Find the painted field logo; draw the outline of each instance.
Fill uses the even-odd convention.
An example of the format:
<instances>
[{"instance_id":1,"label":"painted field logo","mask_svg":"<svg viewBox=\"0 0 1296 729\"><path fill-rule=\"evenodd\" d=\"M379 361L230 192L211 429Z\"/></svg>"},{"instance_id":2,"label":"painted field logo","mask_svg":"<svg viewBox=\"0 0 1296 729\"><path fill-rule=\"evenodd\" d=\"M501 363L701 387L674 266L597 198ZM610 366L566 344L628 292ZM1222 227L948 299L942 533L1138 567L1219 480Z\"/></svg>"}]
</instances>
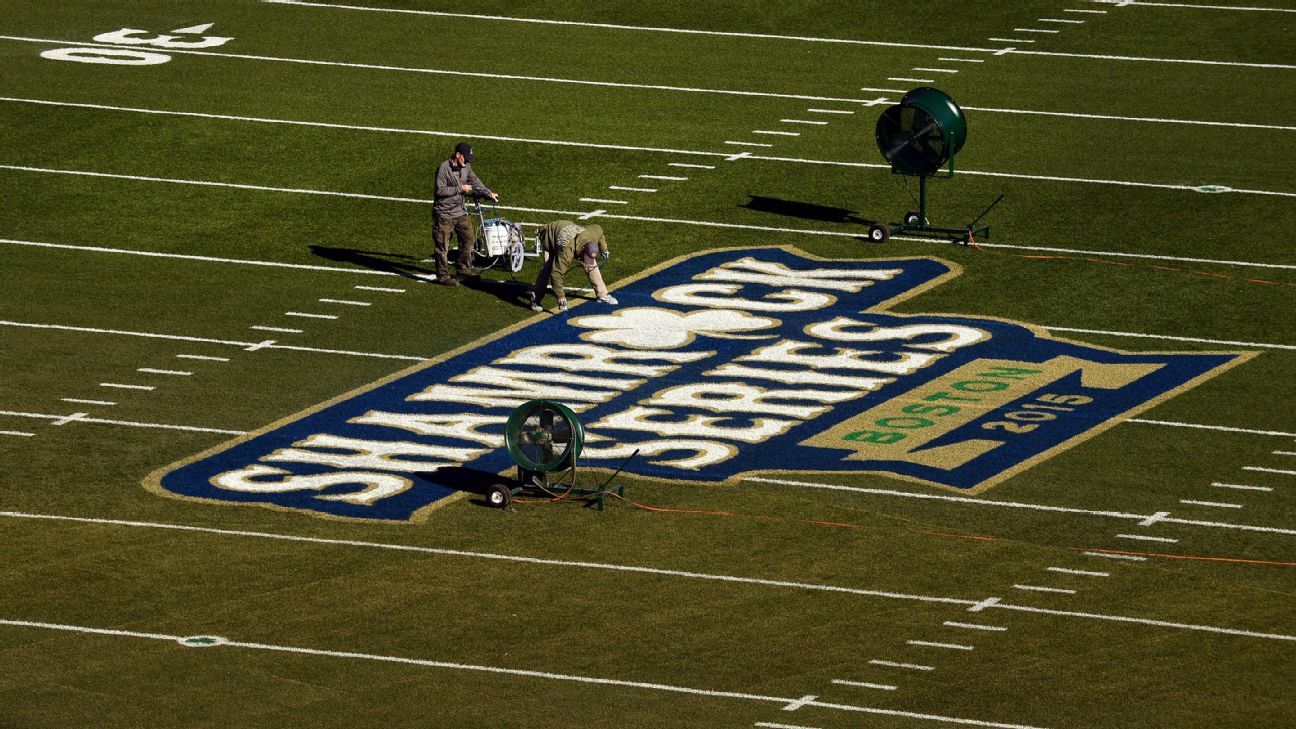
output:
<instances>
[{"instance_id":1,"label":"painted field logo","mask_svg":"<svg viewBox=\"0 0 1296 729\"><path fill-rule=\"evenodd\" d=\"M589 433L581 465L612 468L638 448L633 473L674 480L721 482L752 472L871 472L967 491L984 489L1246 358L1240 353L1129 354L1058 340L1029 325L977 317L889 314L886 307L959 274L955 265L929 257L859 261L817 261L786 247L707 252L671 262L618 288L621 308L582 304L566 316L543 316L151 475L146 484L168 495L294 509L343 518L411 520L454 492L436 482L434 471L455 465L496 473L510 467L502 432L511 409L535 397L555 398L580 413Z\"/></svg>"}]
</instances>

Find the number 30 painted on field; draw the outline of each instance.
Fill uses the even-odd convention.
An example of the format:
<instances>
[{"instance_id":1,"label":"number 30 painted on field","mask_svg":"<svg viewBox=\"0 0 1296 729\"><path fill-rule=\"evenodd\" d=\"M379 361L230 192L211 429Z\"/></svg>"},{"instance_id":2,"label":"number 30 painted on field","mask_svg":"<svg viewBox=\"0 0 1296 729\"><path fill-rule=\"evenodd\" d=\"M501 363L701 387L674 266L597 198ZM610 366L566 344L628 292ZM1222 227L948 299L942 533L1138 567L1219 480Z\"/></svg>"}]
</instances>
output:
<instances>
[{"instance_id":1,"label":"number 30 painted on field","mask_svg":"<svg viewBox=\"0 0 1296 729\"><path fill-rule=\"evenodd\" d=\"M217 47L226 43L233 37L204 36L192 41L182 40L183 35L198 35L210 28L212 24L202 25L170 31L181 35L167 35L139 36L150 32L145 30L126 28L97 35L92 39L100 43L124 45L138 45L177 50ZM81 47L53 49L40 54L43 58L98 64L123 65L155 65L168 62L172 58L168 54L127 49Z\"/></svg>"}]
</instances>

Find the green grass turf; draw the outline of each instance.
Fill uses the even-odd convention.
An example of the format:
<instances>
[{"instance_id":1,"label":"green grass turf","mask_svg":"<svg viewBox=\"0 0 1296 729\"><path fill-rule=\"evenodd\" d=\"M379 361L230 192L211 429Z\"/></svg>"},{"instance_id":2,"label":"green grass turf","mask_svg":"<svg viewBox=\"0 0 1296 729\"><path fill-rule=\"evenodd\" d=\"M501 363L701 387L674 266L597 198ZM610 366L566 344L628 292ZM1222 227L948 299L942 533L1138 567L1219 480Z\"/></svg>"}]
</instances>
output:
<instances>
[{"instance_id":1,"label":"green grass turf","mask_svg":"<svg viewBox=\"0 0 1296 729\"><path fill-rule=\"evenodd\" d=\"M920 242L864 243L864 220L893 220L913 205L904 180L880 168L871 132L878 108L787 95L867 100L946 55L982 59L937 84L969 106L1293 126L1291 69L1139 62L659 32L233 2L0 3L5 36L80 41L127 26L157 33L203 22L236 39L214 53L776 94L780 97L596 86L186 55L159 66L121 67L50 61L37 54L56 45L0 39L0 97L383 128L359 130L0 101L1 165L277 188L281 191L0 169L0 238L78 248L1 244L0 320L112 332L1 326L0 428L37 434L0 437L0 512L116 520L107 524L0 517L0 619L183 636L689 687L1030 726L1285 726L1290 715L1293 641L1071 616L798 588L773 581L932 596L1293 636L1291 533L1163 523L1149 530L1117 517L905 497L956 494L878 475L798 475L814 464L788 464L788 480L894 492L882 494L755 482L698 486L622 477L640 503L701 513L653 513L614 503L602 514L570 504L522 504L503 514L470 497L448 503L419 525L334 522L299 513L162 498L140 485L150 472L228 441L229 435L139 425L254 430L320 403L525 320L516 284L445 290L410 277L428 271L430 173L460 136L475 139L481 178L502 193L506 216L532 225L593 210L581 197L630 199L601 217L615 252L605 274L614 283L674 257L711 248L789 243L822 258L935 255L962 266L962 275L894 307L901 312L948 312L1065 327L1283 345L1288 349L1089 334L1059 335L1126 351L1256 350L1258 356L1142 414L1149 419L1291 433L1293 269L1222 263L1295 265L1293 198L966 174L931 184L933 221L961 225L1004 192L989 220L997 249ZM668 692L442 667L60 631L0 624L0 726L299 726L610 727L791 725L897 727L943 725L920 718ZM1293 468L1291 438L1128 422L1026 470L977 499L1291 530L1296 510L1291 476L1244 467ZM1296 131L1047 117L971 110L962 171L1295 192ZM375 7L979 48L1062 12L1057 3L760 3L738 12L722 3L354 1ZM1029 45L1038 50L1292 65L1291 14L1075 4L1110 11ZM768 142L764 160L540 143L529 139L733 154L725 139ZM1244 561L1150 559L1140 563L1083 556L1084 549L1120 549ZM86 250L90 247L338 268L294 269ZM857 110L822 127L781 123L810 107ZM318 298L357 298L356 285L402 287L403 293L364 293L373 307L329 307ZM119 424L23 418L83 411ZM575 566L576 561L673 571L652 575ZM242 348L266 338L326 352ZM108 391L99 382L150 383L155 392ZM877 666L870 659L933 665L931 673ZM335 322L285 317L287 310L340 314ZM951 628L944 621L998 624L1004 633ZM1179 504L1180 498L1241 503L1238 510ZM1179 538L1176 544L1131 542L1123 532ZM559 560L558 566L483 558L484 554ZM1075 589L1075 594L1023 592L1016 583ZM908 645L908 640L969 644L971 651ZM831 683L834 679L892 684L894 692ZM1045 571L1051 566L1110 572L1106 578ZM752 135L757 128L800 131L795 139ZM116 400L113 407L65 403L63 397ZM303 328L301 335L256 332L255 325ZM607 185L658 187L655 194L608 191ZM1222 490L1214 482L1260 485L1273 491ZM191 371L189 377L138 373L139 367ZM176 359L176 353L228 357L229 363ZM456 555L381 548L385 545L464 551ZM644 181L639 174L689 176L689 181ZM283 542L271 534L352 542ZM669 161L715 165L682 172Z\"/></svg>"}]
</instances>

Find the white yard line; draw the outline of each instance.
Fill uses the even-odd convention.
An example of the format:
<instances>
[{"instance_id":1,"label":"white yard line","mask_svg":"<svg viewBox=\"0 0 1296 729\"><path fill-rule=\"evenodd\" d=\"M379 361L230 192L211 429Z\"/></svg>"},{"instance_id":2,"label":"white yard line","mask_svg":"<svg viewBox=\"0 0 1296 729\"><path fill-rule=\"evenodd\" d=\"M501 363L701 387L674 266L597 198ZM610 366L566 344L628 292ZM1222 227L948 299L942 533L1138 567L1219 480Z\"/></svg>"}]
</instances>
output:
<instances>
[{"instance_id":1,"label":"white yard line","mask_svg":"<svg viewBox=\"0 0 1296 729\"><path fill-rule=\"evenodd\" d=\"M797 137L801 136L801 132L796 132L773 130L761 130L752 130L752 134L757 134L775 136L782 136Z\"/></svg>"},{"instance_id":2,"label":"white yard line","mask_svg":"<svg viewBox=\"0 0 1296 729\"><path fill-rule=\"evenodd\" d=\"M137 372L152 374L157 374L175 376L190 376L194 373L190 371L169 370L165 369L147 368L137 368Z\"/></svg>"},{"instance_id":3,"label":"white yard line","mask_svg":"<svg viewBox=\"0 0 1296 729\"><path fill-rule=\"evenodd\" d=\"M114 406L118 403L111 401L73 398L61 398L61 401L78 404L86 404L104 406Z\"/></svg>"},{"instance_id":4,"label":"white yard line","mask_svg":"<svg viewBox=\"0 0 1296 729\"><path fill-rule=\"evenodd\" d=\"M1074 575L1100 577L1109 577L1110 573L1106 572L1056 567L1049 567L1045 570L1055 572Z\"/></svg>"},{"instance_id":5,"label":"white yard line","mask_svg":"<svg viewBox=\"0 0 1296 729\"><path fill-rule=\"evenodd\" d=\"M914 67L910 69L914 71L925 72L943 73L954 74L959 73L959 70L955 69L950 69L927 67Z\"/></svg>"},{"instance_id":6,"label":"white yard line","mask_svg":"<svg viewBox=\"0 0 1296 729\"><path fill-rule=\"evenodd\" d=\"M338 315L331 315L289 311L285 312L285 316L303 318L334 320L340 319Z\"/></svg>"},{"instance_id":7,"label":"white yard line","mask_svg":"<svg viewBox=\"0 0 1296 729\"><path fill-rule=\"evenodd\" d=\"M1097 3L1119 5L1123 7L1131 6L1192 9L1203 9L1237 11L1284 12L1289 13L1296 12L1296 9L1247 6L1232 6L1186 3L1148 2L1141 0L1089 0Z\"/></svg>"},{"instance_id":8,"label":"white yard line","mask_svg":"<svg viewBox=\"0 0 1296 729\"><path fill-rule=\"evenodd\" d=\"M921 664L917 664L889 661L885 660L871 659L869 664L887 667L899 668L908 670L927 671L934 671L936 667Z\"/></svg>"},{"instance_id":9,"label":"white yard line","mask_svg":"<svg viewBox=\"0 0 1296 729\"><path fill-rule=\"evenodd\" d=\"M280 333L300 334L305 332L304 330L292 328L267 326L261 325L255 325L247 327L253 330Z\"/></svg>"},{"instance_id":10,"label":"white yard line","mask_svg":"<svg viewBox=\"0 0 1296 729\"><path fill-rule=\"evenodd\" d=\"M984 59L974 59L951 57L939 57L938 60L948 62L978 63L984 63Z\"/></svg>"},{"instance_id":11,"label":"white yard line","mask_svg":"<svg viewBox=\"0 0 1296 729\"><path fill-rule=\"evenodd\" d=\"M840 679L832 679L833 684L874 689L892 691L897 690L898 686L890 685L855 681Z\"/></svg>"},{"instance_id":12,"label":"white yard line","mask_svg":"<svg viewBox=\"0 0 1296 729\"><path fill-rule=\"evenodd\" d=\"M1272 492L1274 488L1262 486L1246 485L1214 482L1210 485L1213 487L1223 488L1235 490L1241 490L1265 492Z\"/></svg>"},{"instance_id":13,"label":"white yard line","mask_svg":"<svg viewBox=\"0 0 1296 729\"><path fill-rule=\"evenodd\" d=\"M208 343L239 347L246 350L259 349L271 349L295 351L411 361L423 361L430 358L426 356L387 354L280 344L272 342L251 342L159 333L50 324L0 320L0 326L10 326L24 328L41 329L83 333L116 335L176 341Z\"/></svg>"},{"instance_id":14,"label":"white yard line","mask_svg":"<svg viewBox=\"0 0 1296 729\"><path fill-rule=\"evenodd\" d=\"M658 192L658 188L650 188L634 187L613 185L609 185L608 190L614 190L635 192L648 193L654 193Z\"/></svg>"},{"instance_id":15,"label":"white yard line","mask_svg":"<svg viewBox=\"0 0 1296 729\"><path fill-rule=\"evenodd\" d=\"M1277 469L1273 468L1252 466L1243 466L1242 469L1247 471L1296 476L1296 470Z\"/></svg>"},{"instance_id":16,"label":"white yard line","mask_svg":"<svg viewBox=\"0 0 1296 729\"><path fill-rule=\"evenodd\" d=\"M1150 536L1146 535L1124 534L1116 534L1115 536L1118 538L1133 540L1155 542L1177 544L1180 540L1174 538Z\"/></svg>"},{"instance_id":17,"label":"white yard line","mask_svg":"<svg viewBox=\"0 0 1296 729\"><path fill-rule=\"evenodd\" d=\"M1013 28L1014 32L1036 33L1041 34L1057 34L1061 32L1060 30L1052 29L1019 28Z\"/></svg>"},{"instance_id":18,"label":"white yard line","mask_svg":"<svg viewBox=\"0 0 1296 729\"><path fill-rule=\"evenodd\" d=\"M1252 435L1284 437L1296 437L1296 433L1281 431L1272 431L1225 426L1187 423L1135 418L1129 418L1123 422L1207 430L1238 433Z\"/></svg>"},{"instance_id":19,"label":"white yard line","mask_svg":"<svg viewBox=\"0 0 1296 729\"><path fill-rule=\"evenodd\" d=\"M1179 503L1188 505L1205 506L1205 507L1218 508L1241 509L1243 505L1234 503L1218 502L1198 500L1188 499L1180 499Z\"/></svg>"},{"instance_id":20,"label":"white yard line","mask_svg":"<svg viewBox=\"0 0 1296 729\"><path fill-rule=\"evenodd\" d=\"M325 303L352 306L367 307L372 305L372 302L340 299L326 298L320 298L317 300L321 303Z\"/></svg>"},{"instance_id":21,"label":"white yard line","mask_svg":"<svg viewBox=\"0 0 1296 729\"><path fill-rule=\"evenodd\" d=\"M122 389L144 391L152 391L156 389L154 386L141 385L117 383L102 382L98 384L101 387L116 389Z\"/></svg>"},{"instance_id":22,"label":"white yard line","mask_svg":"<svg viewBox=\"0 0 1296 729\"><path fill-rule=\"evenodd\" d=\"M1130 116L1074 112L1062 112L985 107L960 105L964 111L1044 116L1093 120L1101 120L1166 124L1175 124L1220 127L1264 129L1287 131L1296 131L1296 125L1265 124L1245 122L1230 122L1169 118Z\"/></svg>"},{"instance_id":23,"label":"white yard line","mask_svg":"<svg viewBox=\"0 0 1296 729\"><path fill-rule=\"evenodd\" d=\"M1146 557L1130 555L1114 554L1098 552L1087 551L1082 553L1089 556L1111 559L1134 561L1147 561Z\"/></svg>"},{"instance_id":24,"label":"white yard line","mask_svg":"<svg viewBox=\"0 0 1296 729\"><path fill-rule=\"evenodd\" d=\"M824 126L829 124L829 122L816 120L809 120L789 118L783 118L778 121L783 123L809 125Z\"/></svg>"},{"instance_id":25,"label":"white yard line","mask_svg":"<svg viewBox=\"0 0 1296 729\"><path fill-rule=\"evenodd\" d=\"M1007 627L979 624L975 624L953 621L944 621L943 625L951 627L981 631L994 632L1003 632L1007 630Z\"/></svg>"},{"instance_id":26,"label":"white yard line","mask_svg":"<svg viewBox=\"0 0 1296 729\"><path fill-rule=\"evenodd\" d=\"M615 204L624 205L629 204L629 201L616 199L611 199L593 198L583 197L579 199L582 202L586 202L602 204Z\"/></svg>"},{"instance_id":27,"label":"white yard line","mask_svg":"<svg viewBox=\"0 0 1296 729\"><path fill-rule=\"evenodd\" d=\"M1064 327L1044 326L1050 331L1057 332L1080 333L1113 336L1188 342L1224 346L1231 346L1288 350L1296 350L1296 345L1251 342L1232 340L1223 340L1143 333L1121 332Z\"/></svg>"},{"instance_id":28,"label":"white yard line","mask_svg":"<svg viewBox=\"0 0 1296 729\"><path fill-rule=\"evenodd\" d=\"M1042 586L1019 584L1014 584L1012 587L1019 590L1028 591L1042 592L1066 594L1076 594L1077 590L1062 588L1057 588Z\"/></svg>"},{"instance_id":29,"label":"white yard line","mask_svg":"<svg viewBox=\"0 0 1296 729\"><path fill-rule=\"evenodd\" d=\"M1034 43L1034 40L1026 39L1015 39L995 37L992 37L987 39L989 40L999 42L1015 44L1028 43ZM1002 49L1001 53L1005 54L1013 52L1015 49Z\"/></svg>"},{"instance_id":30,"label":"white yard line","mask_svg":"<svg viewBox=\"0 0 1296 729\"><path fill-rule=\"evenodd\" d=\"M301 536L242 530L229 530L188 525L5 511L0 511L0 518L43 520L181 531L227 536L255 538L326 545L383 549L445 556L571 568L610 571L711 581L895 599L900 600L961 605L973 609L993 608L1060 616L1112 621L1286 641L1296 641L1296 635L1272 634L1221 627L1189 624L1126 616L1098 614L1019 606L1000 602L996 599L975 601L965 599L905 594L831 585L701 573L637 566L562 560L398 544ZM1125 555L1104 555L1100 553L1086 553L1098 556L1121 557ZM794 699L783 699L781 703L789 703Z\"/></svg>"},{"instance_id":31,"label":"white yard line","mask_svg":"<svg viewBox=\"0 0 1296 729\"><path fill-rule=\"evenodd\" d=\"M0 430L0 435L18 437L35 437L35 433L20 431Z\"/></svg>"},{"instance_id":32,"label":"white yard line","mask_svg":"<svg viewBox=\"0 0 1296 729\"><path fill-rule=\"evenodd\" d=\"M303 0L262 0L270 3L296 6L407 14L533 24L584 27L608 30L616 30L785 41L924 49L949 50L993 51L983 48L906 43L883 41L758 33L618 24L492 15L488 15L350 5L331 3L307 2Z\"/></svg>"},{"instance_id":33,"label":"white yard line","mask_svg":"<svg viewBox=\"0 0 1296 729\"><path fill-rule=\"evenodd\" d=\"M913 78L901 77L888 77L887 80L904 82L919 83L933 83L934 79Z\"/></svg>"},{"instance_id":34,"label":"white yard line","mask_svg":"<svg viewBox=\"0 0 1296 729\"><path fill-rule=\"evenodd\" d=\"M714 165L699 164L693 163L688 163L672 162L667 164L667 166L685 168L706 169L710 170L715 169ZM639 176L643 178L643 175Z\"/></svg>"},{"instance_id":35,"label":"white yard line","mask_svg":"<svg viewBox=\"0 0 1296 729\"><path fill-rule=\"evenodd\" d=\"M950 643L915 640L908 640L905 642L909 645L957 650L970 651L974 650L974 646L963 644L958 644Z\"/></svg>"},{"instance_id":36,"label":"white yard line","mask_svg":"<svg viewBox=\"0 0 1296 729\"><path fill-rule=\"evenodd\" d=\"M176 354L176 358L207 361L225 362L229 362L230 358L215 356L184 354Z\"/></svg>"},{"instance_id":37,"label":"white yard line","mask_svg":"<svg viewBox=\"0 0 1296 729\"><path fill-rule=\"evenodd\" d=\"M245 435L246 431L179 425L85 417L78 417L70 420L81 423L103 424L154 429L161 429L233 435ZM0 416L29 418L54 421L67 420L69 416L50 414L9 411L0 411Z\"/></svg>"},{"instance_id":38,"label":"white yard line","mask_svg":"<svg viewBox=\"0 0 1296 729\"><path fill-rule=\"evenodd\" d=\"M1011 49L1006 51L1007 54L1047 57L1073 58L1127 62L1158 63L1271 69L1290 70L1296 70L1296 65L1290 64L1221 61L1198 59L1128 56L1124 55L1037 51L1031 50ZM989 40L1005 40L993 38Z\"/></svg>"},{"instance_id":39,"label":"white yard line","mask_svg":"<svg viewBox=\"0 0 1296 729\"><path fill-rule=\"evenodd\" d=\"M637 176L642 179L647 179L669 181L686 181L690 179L685 176L654 175L648 174L641 174Z\"/></svg>"},{"instance_id":40,"label":"white yard line","mask_svg":"<svg viewBox=\"0 0 1296 729\"><path fill-rule=\"evenodd\" d=\"M887 489L858 487L803 481L752 476L740 479L745 482L764 483L845 492L865 495L938 501L976 505L986 507L1083 515L1104 518L1145 522L1149 515L1107 510L1086 509L1024 502L1000 501L968 496L960 496L923 492L910 492ZM1290 535L1296 535L1296 529L1216 522L1165 517L1158 521L1186 525Z\"/></svg>"},{"instance_id":41,"label":"white yard line","mask_svg":"<svg viewBox=\"0 0 1296 729\"><path fill-rule=\"evenodd\" d=\"M380 287L360 285L357 285L352 288L359 290L378 292L395 293L404 293L408 290L402 288Z\"/></svg>"}]
</instances>

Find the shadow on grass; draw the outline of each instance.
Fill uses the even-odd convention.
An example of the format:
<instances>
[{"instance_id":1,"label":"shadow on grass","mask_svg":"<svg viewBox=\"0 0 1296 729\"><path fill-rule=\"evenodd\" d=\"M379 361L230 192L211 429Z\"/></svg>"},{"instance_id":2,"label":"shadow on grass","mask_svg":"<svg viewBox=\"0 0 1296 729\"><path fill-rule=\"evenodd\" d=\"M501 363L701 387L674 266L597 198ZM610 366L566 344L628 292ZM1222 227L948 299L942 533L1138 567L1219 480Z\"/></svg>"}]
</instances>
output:
<instances>
[{"instance_id":1,"label":"shadow on grass","mask_svg":"<svg viewBox=\"0 0 1296 729\"><path fill-rule=\"evenodd\" d=\"M871 225L874 221L858 217L858 211L812 203L749 194L749 201L739 207L755 211L820 222L843 223Z\"/></svg>"},{"instance_id":2,"label":"shadow on grass","mask_svg":"<svg viewBox=\"0 0 1296 729\"><path fill-rule=\"evenodd\" d=\"M417 280L435 274L433 269L423 266L421 261L407 254L316 245L311 245L310 250L315 255L331 261L350 264L382 272L390 273Z\"/></svg>"},{"instance_id":3,"label":"shadow on grass","mask_svg":"<svg viewBox=\"0 0 1296 729\"><path fill-rule=\"evenodd\" d=\"M456 491L472 494L475 498L470 499L470 503L478 506L491 507L485 497L488 488L495 484L515 485L511 477L503 477L495 473L461 466L456 466L415 474L420 478L428 482Z\"/></svg>"}]
</instances>

